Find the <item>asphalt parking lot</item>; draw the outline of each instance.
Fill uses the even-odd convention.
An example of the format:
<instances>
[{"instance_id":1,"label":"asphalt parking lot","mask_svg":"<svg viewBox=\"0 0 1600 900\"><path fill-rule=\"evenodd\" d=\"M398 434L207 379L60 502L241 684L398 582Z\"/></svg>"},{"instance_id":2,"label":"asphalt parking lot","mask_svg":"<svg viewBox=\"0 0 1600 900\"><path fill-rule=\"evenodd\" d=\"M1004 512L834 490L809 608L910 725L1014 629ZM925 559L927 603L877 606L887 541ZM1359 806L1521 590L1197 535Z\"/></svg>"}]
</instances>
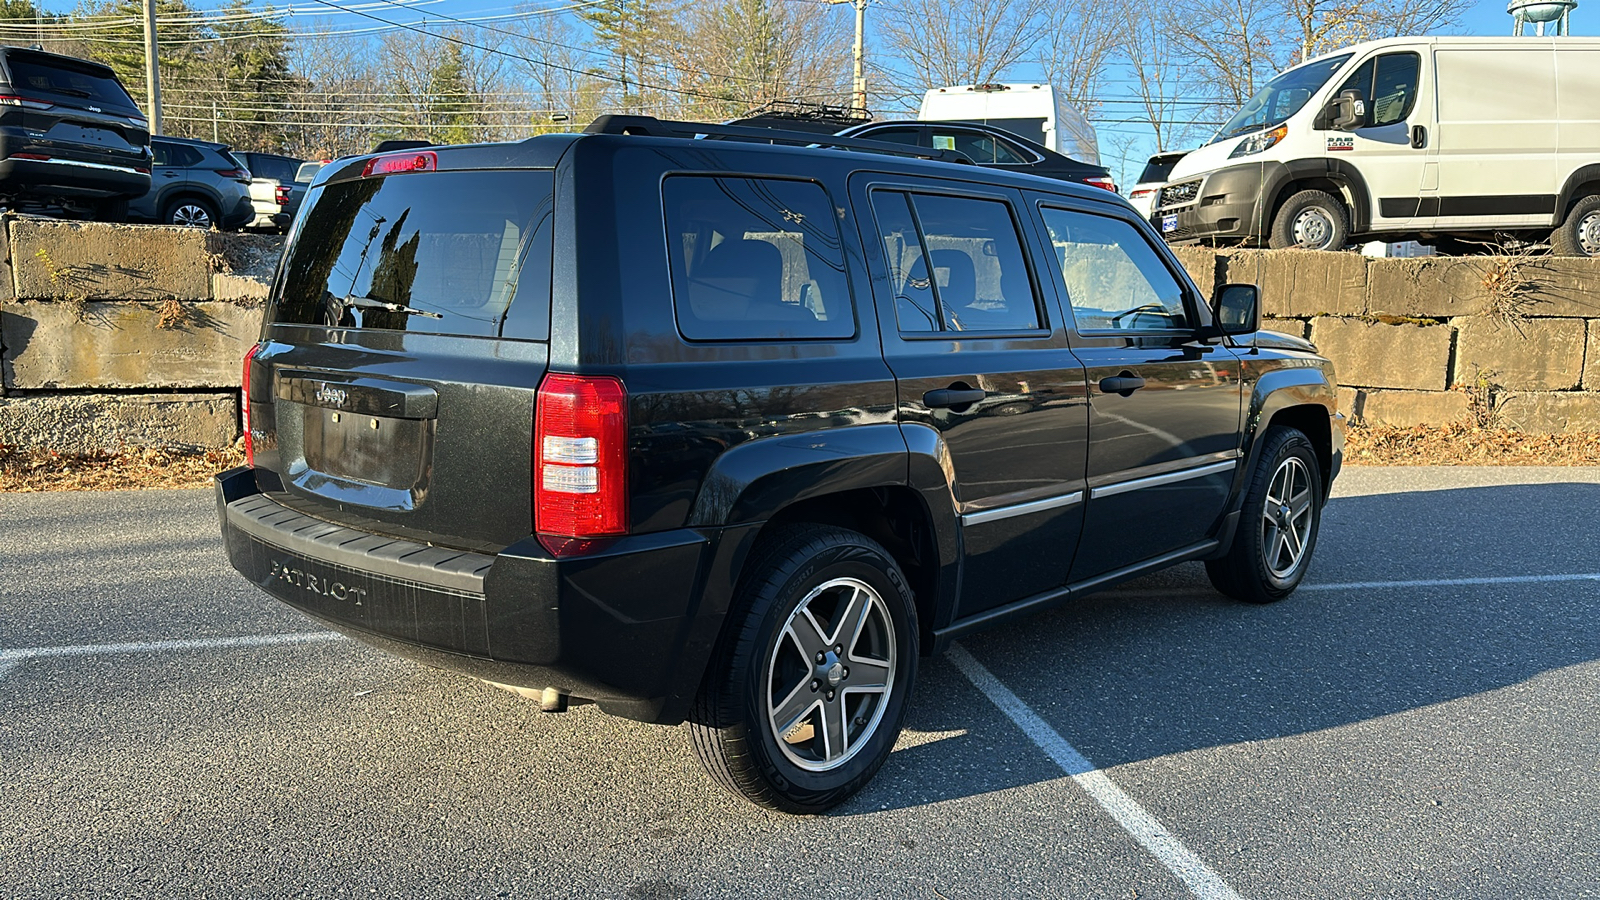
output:
<instances>
[{"instance_id":1,"label":"asphalt parking lot","mask_svg":"<svg viewBox=\"0 0 1600 900\"><path fill-rule=\"evenodd\" d=\"M0 495L0 887L6 897L108 896L775 897L1600 897L1600 469L1347 469L1328 508L1308 585L1285 603L1257 608L1222 599L1193 564L963 642L952 654L925 663L901 744L869 789L829 816L801 819L763 812L719 792L692 759L686 731L609 719L588 705L557 716L486 685L393 659L329 634L235 577L222 555L211 497L206 491Z\"/></svg>"}]
</instances>

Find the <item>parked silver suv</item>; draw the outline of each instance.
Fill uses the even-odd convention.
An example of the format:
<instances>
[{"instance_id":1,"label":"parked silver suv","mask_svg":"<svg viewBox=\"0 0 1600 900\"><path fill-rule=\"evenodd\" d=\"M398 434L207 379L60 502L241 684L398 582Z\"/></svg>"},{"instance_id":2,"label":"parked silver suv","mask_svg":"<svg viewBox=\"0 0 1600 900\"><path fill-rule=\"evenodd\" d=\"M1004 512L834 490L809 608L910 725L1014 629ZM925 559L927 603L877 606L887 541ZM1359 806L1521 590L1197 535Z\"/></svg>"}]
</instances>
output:
<instances>
[{"instance_id":1,"label":"parked silver suv","mask_svg":"<svg viewBox=\"0 0 1600 900\"><path fill-rule=\"evenodd\" d=\"M226 230L236 230L250 223L255 215L250 195L251 174L246 166L231 154L228 145L171 137L159 137L151 140L154 162L151 190L128 205L129 220L208 228L213 226Z\"/></svg>"}]
</instances>

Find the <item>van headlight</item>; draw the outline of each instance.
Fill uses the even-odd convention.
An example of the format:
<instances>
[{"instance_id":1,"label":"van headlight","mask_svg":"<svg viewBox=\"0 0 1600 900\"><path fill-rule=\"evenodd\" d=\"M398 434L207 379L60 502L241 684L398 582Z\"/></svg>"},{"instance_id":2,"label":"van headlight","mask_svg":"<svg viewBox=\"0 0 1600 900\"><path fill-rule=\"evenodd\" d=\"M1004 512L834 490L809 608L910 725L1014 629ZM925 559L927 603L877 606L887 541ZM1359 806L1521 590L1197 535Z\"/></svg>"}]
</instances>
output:
<instances>
[{"instance_id":1,"label":"van headlight","mask_svg":"<svg viewBox=\"0 0 1600 900\"><path fill-rule=\"evenodd\" d=\"M1242 140L1231 153L1229 158L1237 158L1262 152L1278 143L1287 135L1287 125L1281 125L1270 130L1253 135Z\"/></svg>"}]
</instances>

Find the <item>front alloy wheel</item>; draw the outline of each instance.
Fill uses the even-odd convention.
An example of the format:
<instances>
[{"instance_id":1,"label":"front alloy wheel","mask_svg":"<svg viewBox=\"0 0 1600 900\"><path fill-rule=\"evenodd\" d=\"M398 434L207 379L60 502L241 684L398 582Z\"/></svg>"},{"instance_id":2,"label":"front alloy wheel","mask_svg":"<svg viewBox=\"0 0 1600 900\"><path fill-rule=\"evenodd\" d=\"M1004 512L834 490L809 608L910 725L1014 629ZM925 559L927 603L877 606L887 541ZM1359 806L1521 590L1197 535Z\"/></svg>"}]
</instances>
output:
<instances>
[{"instance_id":1,"label":"front alloy wheel","mask_svg":"<svg viewBox=\"0 0 1600 900\"><path fill-rule=\"evenodd\" d=\"M1240 523L1226 554L1205 563L1210 582L1223 594L1248 602L1269 603L1288 597L1305 577L1316 542L1324 489L1321 483L1322 471L1316 451L1307 435L1295 428L1275 427L1260 438L1261 448L1246 485Z\"/></svg>"}]
</instances>

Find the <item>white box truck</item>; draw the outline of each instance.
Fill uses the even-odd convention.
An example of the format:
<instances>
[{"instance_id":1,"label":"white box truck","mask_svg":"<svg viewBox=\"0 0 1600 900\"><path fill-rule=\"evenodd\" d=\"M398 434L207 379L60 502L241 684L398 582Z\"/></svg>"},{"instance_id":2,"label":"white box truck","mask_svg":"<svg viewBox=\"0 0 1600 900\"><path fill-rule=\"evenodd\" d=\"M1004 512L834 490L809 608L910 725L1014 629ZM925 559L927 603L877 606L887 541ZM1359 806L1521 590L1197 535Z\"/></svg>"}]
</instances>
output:
<instances>
[{"instance_id":1,"label":"white box truck","mask_svg":"<svg viewBox=\"0 0 1600 900\"><path fill-rule=\"evenodd\" d=\"M980 84L937 88L925 92L918 118L922 120L978 122L1006 130L1081 162L1100 165L1097 136L1092 126L1051 84Z\"/></svg>"},{"instance_id":2,"label":"white box truck","mask_svg":"<svg viewBox=\"0 0 1600 900\"><path fill-rule=\"evenodd\" d=\"M1403 37L1363 43L1309 61L1274 77L1221 128L1211 142L1182 158L1159 193L1150 219L1170 242L1265 243L1276 248L1341 249L1353 240L1492 240L1497 234L1550 242L1557 254L1600 256L1600 39L1572 38Z\"/></svg>"}]
</instances>

